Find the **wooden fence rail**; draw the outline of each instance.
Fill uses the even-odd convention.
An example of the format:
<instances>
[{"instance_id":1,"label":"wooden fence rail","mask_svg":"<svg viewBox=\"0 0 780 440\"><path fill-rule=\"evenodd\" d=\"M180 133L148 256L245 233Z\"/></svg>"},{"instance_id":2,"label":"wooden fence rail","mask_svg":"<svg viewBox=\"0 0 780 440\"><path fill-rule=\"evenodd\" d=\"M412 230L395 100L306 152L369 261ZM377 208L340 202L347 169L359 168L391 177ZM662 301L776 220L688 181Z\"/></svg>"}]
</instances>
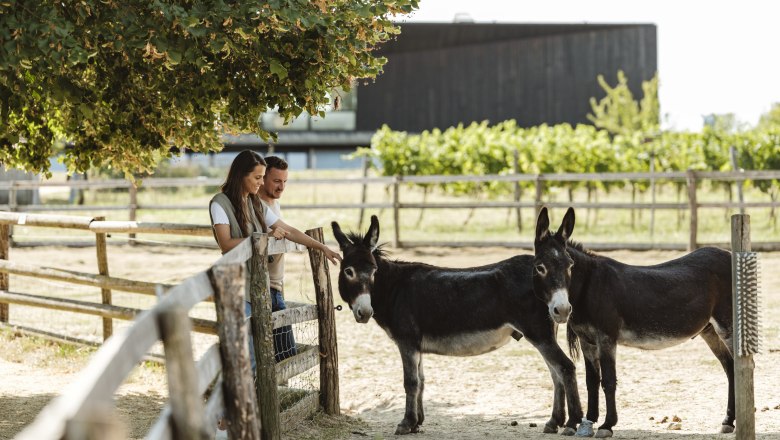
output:
<instances>
[{"instance_id":1,"label":"wooden fence rail","mask_svg":"<svg viewBox=\"0 0 780 440\"><path fill-rule=\"evenodd\" d=\"M739 189L744 181L780 180L780 170L716 172L689 171L677 172L599 173L523 174L464 176L437 175L427 176L402 176L296 179L296 185L362 185L361 199L355 203L286 204L285 210L306 209L332 210L341 209L356 209L360 211L359 218L364 218L365 209L388 209L393 211L393 246L398 247L437 246L453 247L464 246L495 246L503 243L481 242L416 242L401 239L400 211L411 209L471 209L504 208L513 210L518 216L518 227L522 228L519 215L522 209L538 210L544 205L553 208L572 206L579 209L636 210L650 210L652 219L656 210L689 211L689 242L679 244L589 243L589 247L595 249L644 249L653 248L676 249L690 249L700 246L698 238L698 210L714 208L731 208L743 211L747 208L780 208L780 200L745 202L741 196L738 201L704 202L697 195L697 188L703 181L724 182L737 185ZM203 210L203 205L139 204L135 187L125 180L55 182L12 181L0 182L0 190L8 190L11 201L16 191L48 187L68 187L76 189L128 188L129 202L124 205L98 206L47 205L27 205L9 204L0 208L12 211L33 211L128 210L130 219L135 219L139 210ZM545 199L545 189L551 184L616 181L637 182L651 182L652 203L623 202L556 202ZM463 183L504 182L514 185L514 195L511 200L438 203L403 202L403 190L410 184L442 184ZM148 178L143 181L143 188L217 186L222 183L221 179L207 178L183 178L161 179ZM688 201L677 203L655 202L656 182L674 182L687 188ZM153 232L158 233L177 233L177 231L160 232L159 224L150 223L116 222L105 224L97 222L88 229L103 232L127 231L127 223L135 223L134 230L130 234ZM365 187L370 184L387 186L391 191L391 201L366 203ZM209 226L188 225L182 228L191 228L192 235L207 236L211 234ZM534 197L526 201L521 200L521 184L534 186ZM504 242L507 246L528 248L532 246L530 242ZM755 243L759 249L780 248L780 245Z\"/></svg>"},{"instance_id":2,"label":"wooden fence rail","mask_svg":"<svg viewBox=\"0 0 780 440\"><path fill-rule=\"evenodd\" d=\"M266 255L302 249L299 245L273 240L262 234L254 234L221 258L208 270L192 276L176 286L148 283L111 277L106 274L97 275L0 261L0 281L6 280L0 291L0 303L7 323L9 303L96 315L108 319L135 319L134 324L125 331L107 339L78 379L40 413L36 420L19 435L19 439L78 439L96 435L110 440L117 430L102 428L113 415L112 397L134 367L145 358L152 345L162 339L168 374L170 401L148 434L149 439L191 438L202 439L213 437L215 426L204 425L204 421L215 420L224 403L231 438L280 439L283 426L295 419L309 415L319 407L331 414L338 413L338 372L336 363L335 324L332 314L332 295L326 260L321 257L312 274L317 290L317 305L288 303L289 309L271 314ZM54 298L8 291L8 274L49 278L107 289L112 288L145 294L167 290L153 309L141 310L128 308L108 304ZM321 321L318 345L300 345L298 354L275 365L271 329L314 320ZM309 393L295 405L279 415L277 386L317 365L322 357L329 363L325 373L320 375L320 392ZM93 230L98 236L107 222L74 217L35 215L12 213L0 213L0 226L28 224ZM254 381L250 370L245 332L244 297L253 301L252 329L259 375L268 379ZM195 365L189 336L191 331L218 334L220 342L209 348ZM216 302L217 322L187 317L187 313L195 305L211 298ZM160 229L187 234L198 234L190 225L161 225ZM218 381L205 406L201 404L203 393ZM321 241L321 228L306 232ZM310 258L316 259L319 251L309 250ZM253 283L245 283L247 267ZM127 225L120 232L132 230L134 225ZM320 312L325 306L330 308L330 314ZM246 408L259 408L259 412Z\"/></svg>"}]
</instances>

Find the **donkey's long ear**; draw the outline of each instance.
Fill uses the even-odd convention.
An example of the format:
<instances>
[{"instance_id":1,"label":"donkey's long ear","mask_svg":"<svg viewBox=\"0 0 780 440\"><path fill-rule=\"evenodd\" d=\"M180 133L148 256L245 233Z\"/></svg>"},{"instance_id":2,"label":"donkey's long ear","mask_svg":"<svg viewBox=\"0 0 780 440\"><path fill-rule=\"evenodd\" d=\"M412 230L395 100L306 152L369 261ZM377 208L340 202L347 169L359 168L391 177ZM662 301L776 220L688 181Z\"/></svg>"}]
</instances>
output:
<instances>
[{"instance_id":1,"label":"donkey's long ear","mask_svg":"<svg viewBox=\"0 0 780 440\"><path fill-rule=\"evenodd\" d=\"M378 219L376 215L371 215L371 223L369 229L364 238L364 244L370 247L372 251L376 249L378 241L379 235L379 224Z\"/></svg>"},{"instance_id":2,"label":"donkey's long ear","mask_svg":"<svg viewBox=\"0 0 780 440\"><path fill-rule=\"evenodd\" d=\"M536 228L535 243L540 241L549 235L549 219L547 207L543 207L540 212L537 221Z\"/></svg>"},{"instance_id":3,"label":"donkey's long ear","mask_svg":"<svg viewBox=\"0 0 780 440\"><path fill-rule=\"evenodd\" d=\"M560 238L564 241L568 240L571 237L575 223L575 215L573 207L569 207L556 234Z\"/></svg>"},{"instance_id":4,"label":"donkey's long ear","mask_svg":"<svg viewBox=\"0 0 780 440\"><path fill-rule=\"evenodd\" d=\"M340 248L343 250L348 246L352 244L345 234L342 231L338 223L334 221L331 224L333 231L334 236L339 244Z\"/></svg>"}]
</instances>

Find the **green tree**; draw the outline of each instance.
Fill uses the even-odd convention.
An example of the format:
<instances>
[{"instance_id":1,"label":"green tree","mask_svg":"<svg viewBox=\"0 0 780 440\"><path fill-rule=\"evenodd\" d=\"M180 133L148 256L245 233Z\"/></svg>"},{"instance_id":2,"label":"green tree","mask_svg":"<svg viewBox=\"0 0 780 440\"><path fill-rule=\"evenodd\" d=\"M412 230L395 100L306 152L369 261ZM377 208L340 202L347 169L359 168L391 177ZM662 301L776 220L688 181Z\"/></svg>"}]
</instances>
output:
<instances>
[{"instance_id":1,"label":"green tree","mask_svg":"<svg viewBox=\"0 0 780 440\"><path fill-rule=\"evenodd\" d=\"M771 109L760 117L757 128L762 129L767 129L771 127L780 127L780 103L774 103Z\"/></svg>"},{"instance_id":2,"label":"green tree","mask_svg":"<svg viewBox=\"0 0 780 440\"><path fill-rule=\"evenodd\" d=\"M256 118L268 108L276 108L287 120L305 111L317 115L328 101L327 93L338 87L348 90L356 79L377 76L386 60L373 55L371 51L400 31L391 21L394 15L412 12L420 0L279 0L232 2L221 0L81 0L77 2L50 2L39 0L7 0L0 3L0 161L7 166L48 173L50 158L59 151L62 139L73 142L73 147L64 149L64 162L71 171L83 171L93 167L111 167L129 174L151 169L159 158L170 156L171 145L201 152L220 150L222 133L255 132L265 139L274 134L260 130Z\"/></svg>"},{"instance_id":3,"label":"green tree","mask_svg":"<svg viewBox=\"0 0 780 440\"><path fill-rule=\"evenodd\" d=\"M597 77L599 84L606 93L605 97L598 101L594 98L589 99L592 110L586 117L598 128L604 129L615 135L620 134L629 135L637 131L650 134L657 133L660 128L660 107L658 99L658 88L659 82L657 73L651 80L642 82L643 96L640 101L636 101L629 87L627 77L621 69L618 73L618 84L613 87L608 84L602 74Z\"/></svg>"}]
</instances>

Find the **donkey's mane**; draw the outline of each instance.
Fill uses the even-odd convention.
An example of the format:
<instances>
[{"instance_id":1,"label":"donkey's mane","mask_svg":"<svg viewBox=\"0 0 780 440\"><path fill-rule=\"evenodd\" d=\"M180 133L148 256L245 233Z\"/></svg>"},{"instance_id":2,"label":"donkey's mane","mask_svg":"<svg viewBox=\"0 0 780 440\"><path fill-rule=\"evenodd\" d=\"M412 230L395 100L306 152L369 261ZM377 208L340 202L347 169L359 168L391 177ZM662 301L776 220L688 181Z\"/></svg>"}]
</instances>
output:
<instances>
[{"instance_id":1,"label":"donkey's mane","mask_svg":"<svg viewBox=\"0 0 780 440\"><path fill-rule=\"evenodd\" d=\"M567 246L573 248L578 251L586 254L586 255L594 257L597 256L594 252L586 248L583 244L570 239L568 240L567 241Z\"/></svg>"},{"instance_id":2,"label":"donkey's mane","mask_svg":"<svg viewBox=\"0 0 780 440\"><path fill-rule=\"evenodd\" d=\"M389 254L385 248L388 243L380 243L372 253L375 258L381 258L386 259ZM354 232L350 232L346 234L349 241L355 245L362 245L364 242L364 236Z\"/></svg>"}]
</instances>

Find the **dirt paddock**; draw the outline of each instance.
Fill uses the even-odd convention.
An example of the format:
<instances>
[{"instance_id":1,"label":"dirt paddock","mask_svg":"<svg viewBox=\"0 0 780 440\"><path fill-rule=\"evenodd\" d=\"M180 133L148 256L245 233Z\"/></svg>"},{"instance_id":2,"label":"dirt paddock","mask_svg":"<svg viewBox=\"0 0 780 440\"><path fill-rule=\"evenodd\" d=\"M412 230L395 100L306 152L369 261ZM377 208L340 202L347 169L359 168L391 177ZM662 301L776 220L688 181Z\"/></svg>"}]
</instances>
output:
<instances>
[{"instance_id":1,"label":"dirt paddock","mask_svg":"<svg viewBox=\"0 0 780 440\"><path fill-rule=\"evenodd\" d=\"M422 432L408 437L414 439L519 439L554 438L540 432L551 411L552 391L549 373L540 355L523 339L488 354L467 359L428 355L424 359L426 381L424 401L426 416ZM703 341L696 339L660 352L618 347L618 402L619 422L615 428L615 439L709 439L730 437L716 434L725 415L727 386L724 372ZM337 313L341 412L356 421L338 435L309 423L285 436L289 438L390 438L403 415L404 401L401 362L395 346L375 323L357 324L347 309ZM45 404L68 384L88 361L91 350L69 349L21 338L5 331L0 337L0 439L11 439L29 423ZM764 253L761 257L765 339L763 354L755 357L756 423L757 439L780 439L780 340L780 292L780 273L773 272L780 262L780 253ZM218 256L216 251L170 247L125 247L109 249L111 275L142 280L175 282L208 267ZM139 368L117 395L117 407L131 438L142 438L164 403L166 393L165 378L161 367ZM439 265L463 267L488 263L514 255L518 250L497 248L443 249L390 250L392 257ZM11 250L11 261L95 272L94 249L37 248ZM287 263L287 300L306 300L310 289L307 258L300 254L290 256ZM633 264L650 264L680 256L674 252L610 252L605 254ZM579 359L577 375L584 407L585 403L584 367ZM23 308L11 306L11 320L24 313ZM677 431L669 428L675 417L680 418ZM562 344L566 329L561 328L558 336ZM11 276L11 291L19 285ZM334 284L337 269L331 267Z\"/></svg>"}]
</instances>

